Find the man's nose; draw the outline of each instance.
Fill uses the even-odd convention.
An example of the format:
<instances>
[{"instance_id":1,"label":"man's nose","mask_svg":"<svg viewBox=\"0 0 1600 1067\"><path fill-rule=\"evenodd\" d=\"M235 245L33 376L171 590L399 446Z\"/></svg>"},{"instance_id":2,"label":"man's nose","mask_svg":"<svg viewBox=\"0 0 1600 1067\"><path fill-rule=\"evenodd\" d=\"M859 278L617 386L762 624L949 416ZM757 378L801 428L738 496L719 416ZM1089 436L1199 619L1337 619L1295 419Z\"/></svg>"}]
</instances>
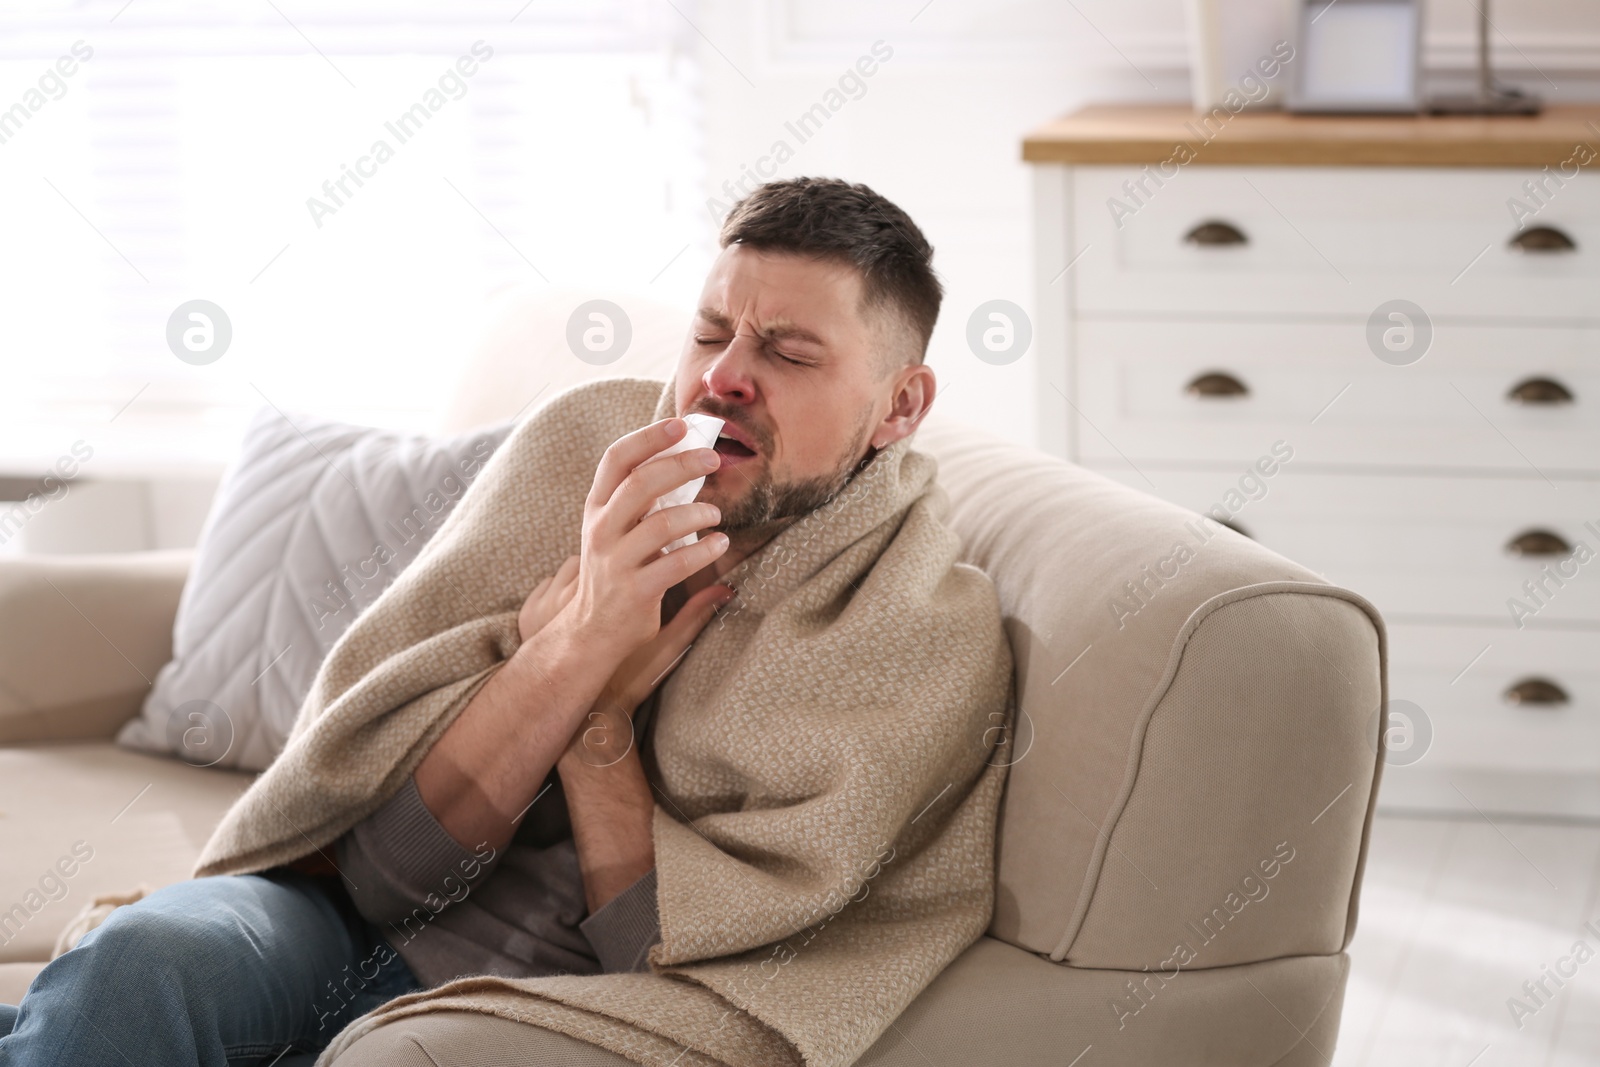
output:
<instances>
[{"instance_id":1,"label":"man's nose","mask_svg":"<svg viewBox=\"0 0 1600 1067\"><path fill-rule=\"evenodd\" d=\"M751 371L754 357L760 346L760 339L739 332L728 345L711 360L703 374L703 384L710 394L733 402L748 403L754 400L756 391Z\"/></svg>"}]
</instances>

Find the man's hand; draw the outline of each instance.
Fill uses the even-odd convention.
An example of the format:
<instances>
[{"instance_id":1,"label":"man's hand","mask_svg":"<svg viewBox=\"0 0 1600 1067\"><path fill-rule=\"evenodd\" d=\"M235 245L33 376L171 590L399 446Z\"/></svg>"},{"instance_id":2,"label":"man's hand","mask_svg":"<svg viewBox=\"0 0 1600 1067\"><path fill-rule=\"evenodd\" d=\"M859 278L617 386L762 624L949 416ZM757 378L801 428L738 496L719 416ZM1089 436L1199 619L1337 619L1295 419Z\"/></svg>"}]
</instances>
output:
<instances>
[{"instance_id":1,"label":"man's hand","mask_svg":"<svg viewBox=\"0 0 1600 1067\"><path fill-rule=\"evenodd\" d=\"M525 642L550 622L571 598L576 589L576 580L580 557L570 555L554 574L541 580L525 601L518 618L520 641Z\"/></svg>"},{"instance_id":2,"label":"man's hand","mask_svg":"<svg viewBox=\"0 0 1600 1067\"><path fill-rule=\"evenodd\" d=\"M575 760L593 767L611 766L628 754L633 743L632 719L638 708L648 699L665 676L683 656L718 609L734 597L732 588L719 582L696 592L652 638L626 658L612 675L558 763L564 768Z\"/></svg>"},{"instance_id":3,"label":"man's hand","mask_svg":"<svg viewBox=\"0 0 1600 1067\"><path fill-rule=\"evenodd\" d=\"M661 550L674 540L718 523L722 515L714 503L696 502L669 507L645 517L658 496L717 469L722 461L713 448L697 448L666 457L656 455L688 432L682 418L668 418L624 436L609 447L599 465L585 505L581 553L575 592L551 623L580 638L583 646L612 659L608 672L656 636L660 628L660 604L667 590L720 558L730 543L720 531L663 555Z\"/></svg>"}]
</instances>

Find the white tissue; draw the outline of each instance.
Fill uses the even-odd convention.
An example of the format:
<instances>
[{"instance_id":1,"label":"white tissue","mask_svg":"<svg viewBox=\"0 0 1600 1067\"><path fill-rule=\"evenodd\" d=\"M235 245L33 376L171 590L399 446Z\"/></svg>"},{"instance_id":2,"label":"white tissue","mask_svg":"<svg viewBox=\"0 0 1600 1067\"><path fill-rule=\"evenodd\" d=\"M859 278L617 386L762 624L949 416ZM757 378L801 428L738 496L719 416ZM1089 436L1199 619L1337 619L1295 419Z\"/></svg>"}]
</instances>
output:
<instances>
[{"instance_id":1,"label":"white tissue","mask_svg":"<svg viewBox=\"0 0 1600 1067\"><path fill-rule=\"evenodd\" d=\"M723 419L703 414L693 413L683 416L688 428L684 437L660 452L657 456L671 456L693 448L714 447L724 423ZM703 475L659 497L645 516L668 507L693 502L706 481ZM663 553L696 543L698 539L697 532L691 532L671 542L662 549Z\"/></svg>"}]
</instances>

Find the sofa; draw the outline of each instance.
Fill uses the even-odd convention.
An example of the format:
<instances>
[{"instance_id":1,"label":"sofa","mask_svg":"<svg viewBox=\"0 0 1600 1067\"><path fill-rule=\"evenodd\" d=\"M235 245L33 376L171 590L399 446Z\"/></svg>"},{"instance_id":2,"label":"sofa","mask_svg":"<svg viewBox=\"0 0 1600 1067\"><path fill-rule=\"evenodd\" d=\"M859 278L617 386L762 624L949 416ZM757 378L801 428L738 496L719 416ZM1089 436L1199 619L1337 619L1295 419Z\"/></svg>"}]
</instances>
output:
<instances>
[{"instance_id":1,"label":"sofa","mask_svg":"<svg viewBox=\"0 0 1600 1067\"><path fill-rule=\"evenodd\" d=\"M1077 467L935 414L917 431L916 444L936 457L966 559L994 578L1015 655L1018 709L998 842L996 904L988 932L954 961L860 1059L863 1067L1186 1063L1294 1067L1332 1059L1379 776L1386 696L1384 625L1372 605L1230 529ZM0 559L0 910L0 1002L16 1003L78 908L99 894L182 879L223 812L250 776L127 750L111 743L171 653L171 633L189 552ZM454 432L506 418L588 376L669 373L688 321L680 310L618 293L635 326L630 351L615 364L594 367L567 354L566 315L589 294L516 292L501 300L437 427ZM443 1013L379 1027L342 1054L337 1067L511 1063L621 1067L624 1059L570 1038L494 1017ZM67 879L46 877L75 848L93 852Z\"/></svg>"}]
</instances>

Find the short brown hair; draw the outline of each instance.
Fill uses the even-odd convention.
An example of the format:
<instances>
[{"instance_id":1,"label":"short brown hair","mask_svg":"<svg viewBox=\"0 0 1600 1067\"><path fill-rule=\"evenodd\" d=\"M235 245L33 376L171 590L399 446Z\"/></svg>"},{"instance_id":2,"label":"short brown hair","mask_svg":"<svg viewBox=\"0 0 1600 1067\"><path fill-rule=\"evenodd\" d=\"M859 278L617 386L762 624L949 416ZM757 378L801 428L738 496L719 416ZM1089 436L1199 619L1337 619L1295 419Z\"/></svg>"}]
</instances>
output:
<instances>
[{"instance_id":1,"label":"short brown hair","mask_svg":"<svg viewBox=\"0 0 1600 1067\"><path fill-rule=\"evenodd\" d=\"M905 211L863 184L852 184L836 178L803 177L765 183L736 204L725 219L720 232L720 247L739 243L759 250L784 252L850 264L863 281L863 306L883 308L897 314L911 330L915 343L911 348L915 363L923 360L940 308L944 289L931 265L933 248Z\"/></svg>"}]
</instances>

